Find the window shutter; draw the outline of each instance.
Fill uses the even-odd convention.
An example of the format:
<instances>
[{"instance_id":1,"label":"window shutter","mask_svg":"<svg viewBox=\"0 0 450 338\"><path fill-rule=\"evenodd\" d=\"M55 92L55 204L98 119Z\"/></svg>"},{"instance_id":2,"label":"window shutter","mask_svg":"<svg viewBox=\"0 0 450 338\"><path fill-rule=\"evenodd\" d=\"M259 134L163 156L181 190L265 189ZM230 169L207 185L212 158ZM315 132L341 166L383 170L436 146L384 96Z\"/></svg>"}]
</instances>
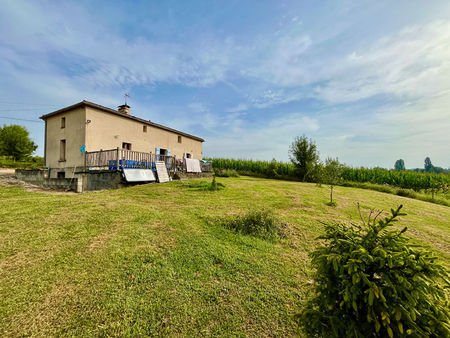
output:
<instances>
[{"instance_id":1,"label":"window shutter","mask_svg":"<svg viewBox=\"0 0 450 338\"><path fill-rule=\"evenodd\" d=\"M160 148L155 148L155 154L158 155L160 154Z\"/></svg>"},{"instance_id":2,"label":"window shutter","mask_svg":"<svg viewBox=\"0 0 450 338\"><path fill-rule=\"evenodd\" d=\"M170 148L168 151L167 149L167 156L170 156L171 154Z\"/></svg>"}]
</instances>

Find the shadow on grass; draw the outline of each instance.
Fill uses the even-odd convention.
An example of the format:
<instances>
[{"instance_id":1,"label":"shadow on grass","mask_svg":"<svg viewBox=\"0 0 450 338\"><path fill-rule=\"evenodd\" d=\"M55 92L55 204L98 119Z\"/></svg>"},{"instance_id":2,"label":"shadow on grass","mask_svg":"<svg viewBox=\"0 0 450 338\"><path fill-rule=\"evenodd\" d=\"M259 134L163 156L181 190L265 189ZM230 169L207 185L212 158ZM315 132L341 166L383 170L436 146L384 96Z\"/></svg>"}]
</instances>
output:
<instances>
[{"instance_id":1,"label":"shadow on grass","mask_svg":"<svg viewBox=\"0 0 450 338\"><path fill-rule=\"evenodd\" d=\"M200 181L188 181L187 183L183 183L180 187L187 188L190 190L197 191L214 191L221 190L225 188L225 187L226 186L221 183L213 181L214 182Z\"/></svg>"}]
</instances>

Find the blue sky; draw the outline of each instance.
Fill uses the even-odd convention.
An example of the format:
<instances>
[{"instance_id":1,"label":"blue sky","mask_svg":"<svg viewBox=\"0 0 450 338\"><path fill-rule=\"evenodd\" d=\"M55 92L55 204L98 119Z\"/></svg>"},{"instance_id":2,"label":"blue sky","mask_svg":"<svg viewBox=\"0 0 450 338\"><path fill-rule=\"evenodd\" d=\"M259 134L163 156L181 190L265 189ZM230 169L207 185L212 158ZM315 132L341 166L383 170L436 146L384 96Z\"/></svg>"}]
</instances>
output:
<instances>
[{"instance_id":1,"label":"blue sky","mask_svg":"<svg viewBox=\"0 0 450 338\"><path fill-rule=\"evenodd\" d=\"M31 1L7 0L0 3L0 124L19 123L26 126L39 146L38 154L43 155L43 123L35 122L40 115L85 99L114 108L123 103L123 93L130 93L131 114L204 137L204 156L288 160L288 148L295 136L304 134L316 141L322 158L333 156L352 166L375 166L392 167L396 159L403 158L407 167L423 167L424 157L430 156L434 164L450 168L450 1L233 1Z\"/></svg>"}]
</instances>

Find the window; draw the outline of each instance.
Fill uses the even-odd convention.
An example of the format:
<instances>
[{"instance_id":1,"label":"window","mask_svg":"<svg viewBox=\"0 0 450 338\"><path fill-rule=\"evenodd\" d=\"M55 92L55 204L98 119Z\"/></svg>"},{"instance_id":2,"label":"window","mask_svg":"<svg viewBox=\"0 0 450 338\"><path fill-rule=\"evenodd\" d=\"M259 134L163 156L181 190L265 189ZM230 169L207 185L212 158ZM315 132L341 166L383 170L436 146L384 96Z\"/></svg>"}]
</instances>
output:
<instances>
[{"instance_id":1,"label":"window","mask_svg":"<svg viewBox=\"0 0 450 338\"><path fill-rule=\"evenodd\" d=\"M57 178L65 178L65 172L63 171L61 172L57 172Z\"/></svg>"},{"instance_id":2,"label":"window","mask_svg":"<svg viewBox=\"0 0 450 338\"><path fill-rule=\"evenodd\" d=\"M132 147L131 143L129 143L123 142L122 145L122 149L127 150L131 150L131 145Z\"/></svg>"},{"instance_id":3,"label":"window","mask_svg":"<svg viewBox=\"0 0 450 338\"><path fill-rule=\"evenodd\" d=\"M61 140L60 143L60 161L66 161L66 140Z\"/></svg>"},{"instance_id":4,"label":"window","mask_svg":"<svg viewBox=\"0 0 450 338\"><path fill-rule=\"evenodd\" d=\"M143 132L146 133L147 133L147 127L145 124L143 127Z\"/></svg>"},{"instance_id":5,"label":"window","mask_svg":"<svg viewBox=\"0 0 450 338\"><path fill-rule=\"evenodd\" d=\"M178 136L178 143L182 143L182 137L180 136Z\"/></svg>"},{"instance_id":6,"label":"window","mask_svg":"<svg viewBox=\"0 0 450 338\"><path fill-rule=\"evenodd\" d=\"M186 153L186 158L191 158L191 154L190 153Z\"/></svg>"},{"instance_id":7,"label":"window","mask_svg":"<svg viewBox=\"0 0 450 338\"><path fill-rule=\"evenodd\" d=\"M66 119L67 118L63 117L61 119L61 129L65 128L66 123Z\"/></svg>"}]
</instances>

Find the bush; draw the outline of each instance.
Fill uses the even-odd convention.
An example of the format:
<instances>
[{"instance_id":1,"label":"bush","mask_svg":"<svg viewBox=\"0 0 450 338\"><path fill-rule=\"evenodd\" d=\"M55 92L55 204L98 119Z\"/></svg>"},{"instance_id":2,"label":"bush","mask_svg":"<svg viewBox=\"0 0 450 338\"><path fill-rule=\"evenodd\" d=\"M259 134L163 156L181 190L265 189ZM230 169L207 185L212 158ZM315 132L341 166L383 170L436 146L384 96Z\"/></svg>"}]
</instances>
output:
<instances>
[{"instance_id":1,"label":"bush","mask_svg":"<svg viewBox=\"0 0 450 338\"><path fill-rule=\"evenodd\" d=\"M225 187L222 183L218 183L216 180L216 176L213 176L213 178L211 182L207 187L207 190L211 191L215 191L223 189Z\"/></svg>"},{"instance_id":2,"label":"bush","mask_svg":"<svg viewBox=\"0 0 450 338\"><path fill-rule=\"evenodd\" d=\"M402 189L398 189L396 193L396 195L404 197L412 198L416 198L417 196L417 194L410 190Z\"/></svg>"},{"instance_id":3,"label":"bush","mask_svg":"<svg viewBox=\"0 0 450 338\"><path fill-rule=\"evenodd\" d=\"M225 185L219 182L217 182L215 176L213 176L212 182L208 182L203 180L190 180L186 183L182 182L181 187L186 187L193 190L200 191L216 191L221 190L225 188Z\"/></svg>"},{"instance_id":4,"label":"bush","mask_svg":"<svg viewBox=\"0 0 450 338\"><path fill-rule=\"evenodd\" d=\"M362 218L363 225L326 225L326 235L321 238L326 241L326 245L318 248L311 255L313 264L316 269L315 278L315 295L308 302L299 319L307 334L340 337L401 336L406 335L440 337L448 337L450 328L449 323L448 305L443 288L439 283L448 284L448 271L436 262L430 253L408 244L408 239L402 236L406 230L388 230L401 214L401 206L396 210L391 210L392 215L382 220L376 221L380 213L366 221Z\"/></svg>"},{"instance_id":5,"label":"bush","mask_svg":"<svg viewBox=\"0 0 450 338\"><path fill-rule=\"evenodd\" d=\"M0 156L0 168L4 167L5 168L43 168L44 166L44 160L42 157L36 156L31 156L22 161L15 161L12 157L8 156Z\"/></svg>"},{"instance_id":6,"label":"bush","mask_svg":"<svg viewBox=\"0 0 450 338\"><path fill-rule=\"evenodd\" d=\"M274 216L273 212L266 210L254 210L246 213L246 214L231 218L222 219L218 222L225 227L245 235L250 235L261 238L270 240L274 240L285 237L285 232L287 225Z\"/></svg>"},{"instance_id":7,"label":"bush","mask_svg":"<svg viewBox=\"0 0 450 338\"><path fill-rule=\"evenodd\" d=\"M218 177L239 177L239 175L237 171L232 169L214 169L214 175Z\"/></svg>"}]
</instances>

